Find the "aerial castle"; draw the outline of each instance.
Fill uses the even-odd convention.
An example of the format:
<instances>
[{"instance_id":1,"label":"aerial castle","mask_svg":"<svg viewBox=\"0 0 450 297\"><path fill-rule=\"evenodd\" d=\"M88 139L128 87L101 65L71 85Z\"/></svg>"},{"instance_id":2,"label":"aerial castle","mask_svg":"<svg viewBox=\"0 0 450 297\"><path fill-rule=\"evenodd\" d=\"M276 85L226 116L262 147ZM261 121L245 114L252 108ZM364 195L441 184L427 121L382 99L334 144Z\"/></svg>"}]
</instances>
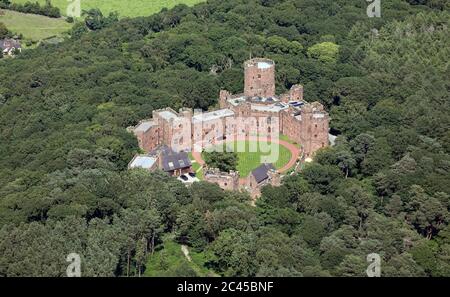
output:
<instances>
[{"instance_id":1,"label":"aerial castle","mask_svg":"<svg viewBox=\"0 0 450 297\"><path fill-rule=\"evenodd\" d=\"M293 85L287 93L277 96L275 86L275 62L268 59L259 58L246 61L244 65L245 77L244 90L243 94L232 94L225 90L221 90L219 96L220 109L204 113L195 113L190 109L180 109L178 112L170 108L153 111L152 119L142 121L136 126L128 129L136 135L140 147L149 154L142 156L136 156L130 163L129 168L140 167L151 170L160 169L188 183L192 180L192 164L186 152L193 151L200 152L206 147L226 139L233 140L240 137L259 136L269 138L280 133L285 135L291 140L301 145L302 152L304 158L310 158L319 149L329 145L329 116L319 102L307 103L303 98L303 85ZM281 183L281 173L271 164L262 164L258 168L254 169L247 178L239 178L239 172L222 172L214 168L204 168L204 181L215 183L225 190L245 189L255 198L261 194L261 188L268 184L276 186ZM200 150L196 144L201 143Z\"/></svg>"},{"instance_id":2,"label":"aerial castle","mask_svg":"<svg viewBox=\"0 0 450 297\"><path fill-rule=\"evenodd\" d=\"M278 97L275 93L275 64L272 60L260 58L256 58L245 62L244 65L244 93L234 95L225 90L220 91L220 107L232 110L236 116L247 117L279 117L280 133L285 135L297 143L301 144L305 157L311 157L318 149L328 146L329 116L325 111L322 104L318 102L308 103L303 100L303 85L293 85L288 93L283 94Z\"/></svg>"},{"instance_id":3,"label":"aerial castle","mask_svg":"<svg viewBox=\"0 0 450 297\"><path fill-rule=\"evenodd\" d=\"M213 111L199 114L195 114L189 109L182 109L178 112L168 108L161 110L154 111L152 119L140 122L137 126L129 128L137 137L141 148L148 152L153 150L162 145L172 147L177 146L178 150L191 151L195 139L203 139L208 138L210 144L214 144L215 140L222 140L226 138L232 138L237 132L235 127L228 127L231 120L238 118L256 118L277 119L279 132L302 146L304 157L311 157L318 149L328 146L329 116L319 102L307 103L303 98L303 85L293 85L288 93L277 96L275 90L275 63L271 59L257 58L244 62L245 75L244 94L232 94L225 90L220 91L219 98L220 109ZM244 134L249 135L253 132L252 128L245 126ZM227 129L217 129L218 123ZM187 136L183 131L189 131Z\"/></svg>"}]
</instances>

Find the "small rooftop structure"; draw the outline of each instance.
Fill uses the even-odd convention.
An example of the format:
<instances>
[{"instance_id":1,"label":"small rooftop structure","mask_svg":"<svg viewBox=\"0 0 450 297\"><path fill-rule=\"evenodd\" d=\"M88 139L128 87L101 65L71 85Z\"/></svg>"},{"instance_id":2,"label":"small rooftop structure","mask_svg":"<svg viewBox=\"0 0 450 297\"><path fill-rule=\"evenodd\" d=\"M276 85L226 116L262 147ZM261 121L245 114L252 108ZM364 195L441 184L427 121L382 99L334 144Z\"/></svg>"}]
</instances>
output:
<instances>
[{"instance_id":1,"label":"small rooftop structure","mask_svg":"<svg viewBox=\"0 0 450 297\"><path fill-rule=\"evenodd\" d=\"M156 125L154 121L150 120L148 121L144 121L138 124L138 126L133 130L136 132L145 132L149 130L152 127Z\"/></svg>"},{"instance_id":2,"label":"small rooftop structure","mask_svg":"<svg viewBox=\"0 0 450 297\"><path fill-rule=\"evenodd\" d=\"M254 58L245 62L247 67L253 67L255 66L259 69L269 69L275 66L275 62L272 60L265 58Z\"/></svg>"},{"instance_id":3,"label":"small rooftop structure","mask_svg":"<svg viewBox=\"0 0 450 297\"><path fill-rule=\"evenodd\" d=\"M237 106L246 101L246 96L242 95L241 96L235 97L230 98L227 100L229 104L234 105L232 106Z\"/></svg>"},{"instance_id":4,"label":"small rooftop structure","mask_svg":"<svg viewBox=\"0 0 450 297\"><path fill-rule=\"evenodd\" d=\"M295 108L299 108L304 105L305 105L305 102L301 101L289 101L289 105Z\"/></svg>"},{"instance_id":5,"label":"small rooftop structure","mask_svg":"<svg viewBox=\"0 0 450 297\"><path fill-rule=\"evenodd\" d=\"M164 119L168 121L173 120L171 119L176 119L179 117L176 114L171 111L167 110L163 110L165 111L161 111L157 113Z\"/></svg>"},{"instance_id":6,"label":"small rooftop structure","mask_svg":"<svg viewBox=\"0 0 450 297\"><path fill-rule=\"evenodd\" d=\"M283 110L288 108L288 105L284 103L281 102L277 102L277 103L270 105L266 105L252 104L251 107L252 110L267 112L272 112L277 113Z\"/></svg>"},{"instance_id":7,"label":"small rooftop structure","mask_svg":"<svg viewBox=\"0 0 450 297\"><path fill-rule=\"evenodd\" d=\"M228 109L221 109L211 112L203 113L195 115L192 119L194 123L197 122L205 122L220 119L222 118L234 116L234 112L232 110Z\"/></svg>"},{"instance_id":8,"label":"small rooftop structure","mask_svg":"<svg viewBox=\"0 0 450 297\"><path fill-rule=\"evenodd\" d=\"M139 156L135 156L131 162L130 161L129 167L130 169L134 168L138 168L149 169L147 170L153 169L157 161L157 159L153 157L149 156L141 156L137 155Z\"/></svg>"},{"instance_id":9,"label":"small rooftop structure","mask_svg":"<svg viewBox=\"0 0 450 297\"><path fill-rule=\"evenodd\" d=\"M266 69L270 68L273 64L271 64L267 62L258 62L258 68L261 69Z\"/></svg>"},{"instance_id":10,"label":"small rooftop structure","mask_svg":"<svg viewBox=\"0 0 450 297\"><path fill-rule=\"evenodd\" d=\"M256 181L258 184L269 178L269 176L268 174L270 170L275 170L275 167L272 165L274 164L264 164L260 166L252 171L251 173L254 177Z\"/></svg>"},{"instance_id":11,"label":"small rooftop structure","mask_svg":"<svg viewBox=\"0 0 450 297\"><path fill-rule=\"evenodd\" d=\"M251 102L260 103L269 103L267 104L278 102L279 100L280 99L276 96L264 97L255 96L257 97L252 97L247 99Z\"/></svg>"}]
</instances>

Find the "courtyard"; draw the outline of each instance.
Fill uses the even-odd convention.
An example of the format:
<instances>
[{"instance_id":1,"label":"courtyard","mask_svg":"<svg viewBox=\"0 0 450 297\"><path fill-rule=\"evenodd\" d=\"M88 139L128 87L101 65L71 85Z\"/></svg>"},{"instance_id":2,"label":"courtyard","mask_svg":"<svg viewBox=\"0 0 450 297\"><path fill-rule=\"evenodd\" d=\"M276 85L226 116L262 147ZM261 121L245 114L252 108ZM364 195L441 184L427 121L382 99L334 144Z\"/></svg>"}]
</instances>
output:
<instances>
[{"instance_id":1,"label":"courtyard","mask_svg":"<svg viewBox=\"0 0 450 297\"><path fill-rule=\"evenodd\" d=\"M274 167L281 173L285 173L294 167L300 154L300 147L284 139L274 139L272 145L275 145L279 153L275 153L276 159L272 159L266 148L268 146L267 139L259 137L251 137L247 139L242 139L225 141L207 149L209 151L213 150L232 151L236 152L238 159L237 169L239 173L240 178L245 178L249 175L251 171L255 169L263 163L273 163ZM204 157L204 153L194 152L189 156L191 156L195 165L194 168L198 176L202 176L201 167L205 164Z\"/></svg>"}]
</instances>

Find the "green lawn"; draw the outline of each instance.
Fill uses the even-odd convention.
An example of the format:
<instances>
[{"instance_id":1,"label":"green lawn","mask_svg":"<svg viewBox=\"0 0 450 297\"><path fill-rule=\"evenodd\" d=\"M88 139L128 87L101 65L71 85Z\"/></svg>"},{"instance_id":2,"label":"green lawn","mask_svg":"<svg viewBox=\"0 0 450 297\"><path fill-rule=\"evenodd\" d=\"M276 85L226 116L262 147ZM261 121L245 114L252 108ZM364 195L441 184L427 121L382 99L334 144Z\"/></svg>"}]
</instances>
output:
<instances>
[{"instance_id":1,"label":"green lawn","mask_svg":"<svg viewBox=\"0 0 450 297\"><path fill-rule=\"evenodd\" d=\"M93 8L98 8L105 14L116 10L120 16L127 16L131 17L140 16L147 16L159 12L163 7L171 8L176 5L182 3L188 5L193 5L203 1L201 0L80 0L82 10L87 10ZM72 2L65 0L50 0L53 6L59 7L61 11L61 14L66 15L67 6ZM12 0L12 2L19 3L24 3L30 0ZM33 2L38 2L45 5L45 0L31 0Z\"/></svg>"},{"instance_id":2,"label":"green lawn","mask_svg":"<svg viewBox=\"0 0 450 297\"><path fill-rule=\"evenodd\" d=\"M201 180L203 180L203 170L199 170L201 166L200 165L200 164L196 162L192 155L192 153L188 153L189 157L192 163L192 170L196 173L196 177Z\"/></svg>"},{"instance_id":3,"label":"green lawn","mask_svg":"<svg viewBox=\"0 0 450 297\"><path fill-rule=\"evenodd\" d=\"M210 276L217 276L217 274L205 267L206 258L204 253L197 253L190 249L189 250L189 254L191 258L191 262L188 261L181 250L181 245L177 243L169 237L166 237L162 245L158 246L156 252L148 257L146 268L144 275L150 277L164 277L187 276L192 276L185 271L194 271L196 275L201 277Z\"/></svg>"},{"instance_id":4,"label":"green lawn","mask_svg":"<svg viewBox=\"0 0 450 297\"><path fill-rule=\"evenodd\" d=\"M67 23L64 19L59 19L51 18L39 15L29 14L25 14L13 11L3 10L4 15L0 15L0 22L4 23L9 30L17 34L23 34L25 40L31 40L38 41L53 36L57 36L71 28L71 24Z\"/></svg>"},{"instance_id":5,"label":"green lawn","mask_svg":"<svg viewBox=\"0 0 450 297\"><path fill-rule=\"evenodd\" d=\"M266 159L269 154L261 152L261 148L257 142L247 141L236 141L238 142L228 143L225 145L232 148L237 152L238 158L238 164L237 168L239 172L240 177L247 177L250 173L253 170L265 162L270 163L271 160ZM278 145L279 151L277 161L273 163L277 169L281 168L286 165L289 161L291 157L291 153L285 146ZM239 149L242 147L244 150Z\"/></svg>"},{"instance_id":6,"label":"green lawn","mask_svg":"<svg viewBox=\"0 0 450 297\"><path fill-rule=\"evenodd\" d=\"M25 14L5 10L6 16L0 16L0 22L3 22L7 27L11 31L17 34L23 34L25 40L39 41L54 36L59 36L64 32L70 29L72 25L62 19L49 18L41 15ZM99 8L105 14L113 11L117 11L120 17L126 17L147 16L159 12L163 7L171 8L176 5L182 3L188 5L194 5L204 0L80 0L82 10L87 10L93 8ZM51 0L52 4L60 8L62 15L66 15L67 6L72 2L65 0ZM45 0L12 0L12 2L23 4L28 1L45 4Z\"/></svg>"},{"instance_id":7,"label":"green lawn","mask_svg":"<svg viewBox=\"0 0 450 297\"><path fill-rule=\"evenodd\" d=\"M294 145L298 148L301 148L301 145L296 142L292 140L287 136L282 134L280 134L279 137L279 139L285 141Z\"/></svg>"}]
</instances>

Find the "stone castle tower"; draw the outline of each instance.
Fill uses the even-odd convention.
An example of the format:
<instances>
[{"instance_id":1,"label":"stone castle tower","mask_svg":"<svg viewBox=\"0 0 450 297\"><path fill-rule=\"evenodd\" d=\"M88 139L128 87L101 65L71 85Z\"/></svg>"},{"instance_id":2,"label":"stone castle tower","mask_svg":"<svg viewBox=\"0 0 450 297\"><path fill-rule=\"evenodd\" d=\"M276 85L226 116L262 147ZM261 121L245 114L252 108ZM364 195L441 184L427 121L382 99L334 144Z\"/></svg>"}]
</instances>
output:
<instances>
[{"instance_id":1,"label":"stone castle tower","mask_svg":"<svg viewBox=\"0 0 450 297\"><path fill-rule=\"evenodd\" d=\"M275 96L275 64L273 60L262 58L257 58L246 61L244 64L244 78L245 82L244 91L244 95L250 97L255 97L257 96L266 98Z\"/></svg>"},{"instance_id":2,"label":"stone castle tower","mask_svg":"<svg viewBox=\"0 0 450 297\"><path fill-rule=\"evenodd\" d=\"M301 142L303 146L306 157L309 157L317 150L328 146L329 117L329 116L324 110L323 105L317 102L314 102L303 107L302 112L302 123L300 131L300 136Z\"/></svg>"},{"instance_id":3,"label":"stone castle tower","mask_svg":"<svg viewBox=\"0 0 450 297\"><path fill-rule=\"evenodd\" d=\"M227 100L231 97L231 93L225 90L220 90L219 97L219 107L222 109L227 108L228 106Z\"/></svg>"},{"instance_id":4,"label":"stone castle tower","mask_svg":"<svg viewBox=\"0 0 450 297\"><path fill-rule=\"evenodd\" d=\"M292 85L288 92L277 96L275 92L275 61L265 58L255 58L244 62L245 80L244 93L234 94L222 89L219 95L219 102L220 110L212 111L201 116L193 114L191 109L182 109L178 112L168 108L161 110L154 111L152 119L140 122L137 126L132 128L138 139L140 147L148 151L164 144L172 148L176 147L182 150L188 151L192 149L192 142L200 140L215 143L215 141L237 135L249 135L254 134L259 126L257 122L254 126L248 123L238 131L233 124L227 126L226 120L230 118L243 118L247 120L270 119L271 123L273 119L277 118L278 131L292 140L301 145L305 157L312 157L317 150L329 145L328 135L329 129L329 116L320 102L309 103L303 100L304 94L304 87L299 84ZM216 127L217 120L221 121L224 131ZM269 130L264 130L261 135ZM185 134L185 130L190 130Z\"/></svg>"}]
</instances>

